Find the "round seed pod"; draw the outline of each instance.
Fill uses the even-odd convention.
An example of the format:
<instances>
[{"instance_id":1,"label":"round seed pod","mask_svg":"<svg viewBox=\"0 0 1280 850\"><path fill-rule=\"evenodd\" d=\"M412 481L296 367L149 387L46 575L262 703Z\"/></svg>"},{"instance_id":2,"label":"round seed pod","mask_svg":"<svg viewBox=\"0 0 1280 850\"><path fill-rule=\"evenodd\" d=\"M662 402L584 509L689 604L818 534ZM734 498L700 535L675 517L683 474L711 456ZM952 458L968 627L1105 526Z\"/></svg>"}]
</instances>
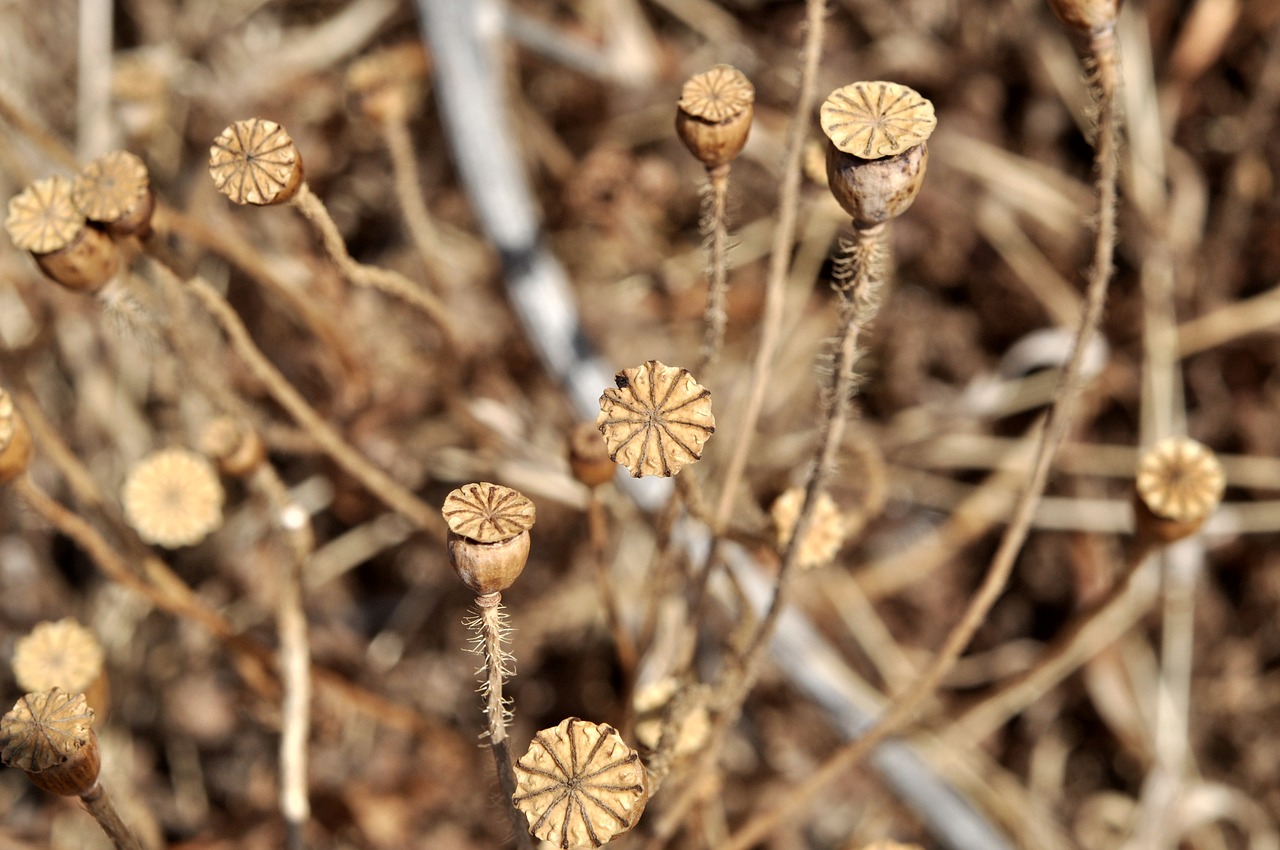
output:
<instances>
[{"instance_id":1,"label":"round seed pod","mask_svg":"<svg viewBox=\"0 0 1280 850\"><path fill-rule=\"evenodd\" d=\"M611 726L568 717L557 726L537 732L526 754L514 765L518 788L511 801L527 818L532 835L563 850L580 847L599 847L630 829L638 822L647 801L646 773L637 753L631 749Z\"/></svg>"},{"instance_id":2,"label":"round seed pod","mask_svg":"<svg viewBox=\"0 0 1280 850\"><path fill-rule=\"evenodd\" d=\"M84 216L73 203L70 180L58 175L33 182L21 193L10 200L5 226L14 245L29 252L46 276L71 290L94 293L118 272L119 256L113 241L102 231L87 226Z\"/></svg>"},{"instance_id":3,"label":"round seed pod","mask_svg":"<svg viewBox=\"0 0 1280 850\"><path fill-rule=\"evenodd\" d=\"M754 88L745 75L730 65L721 64L692 77L683 85L676 116L676 131L683 143L709 170L729 163L740 153L747 140L753 116Z\"/></svg>"},{"instance_id":4,"label":"round seed pod","mask_svg":"<svg viewBox=\"0 0 1280 850\"><path fill-rule=\"evenodd\" d=\"M82 693L90 707L100 716L104 715L108 704L108 680L106 675L104 650L92 632L72 618L38 623L32 631L15 642L12 667L16 683L25 692L47 691L56 687L70 694Z\"/></svg>"},{"instance_id":5,"label":"round seed pod","mask_svg":"<svg viewBox=\"0 0 1280 850\"><path fill-rule=\"evenodd\" d=\"M1064 24L1084 33L1100 32L1114 27L1119 13L1120 0L1048 0L1048 4L1054 13Z\"/></svg>"},{"instance_id":6,"label":"round seed pod","mask_svg":"<svg viewBox=\"0 0 1280 850\"><path fill-rule=\"evenodd\" d=\"M223 130L210 148L209 171L217 189L235 203L245 205L274 205L284 203L294 196L303 183L304 173L301 155L287 132L276 122L258 118L236 121Z\"/></svg>"},{"instance_id":7,"label":"round seed pod","mask_svg":"<svg viewBox=\"0 0 1280 850\"><path fill-rule=\"evenodd\" d=\"M200 436L199 444L201 452L213 460L222 474L232 477L246 477L259 468L266 458L266 447L255 430L229 416L219 416L208 423Z\"/></svg>"},{"instance_id":8,"label":"round seed pod","mask_svg":"<svg viewBox=\"0 0 1280 850\"><path fill-rule=\"evenodd\" d=\"M224 492L215 470L203 456L181 448L173 448L152 453L135 465L127 477L121 493L126 519L145 542L171 548L193 545L201 541L221 524Z\"/></svg>"},{"instance_id":9,"label":"round seed pod","mask_svg":"<svg viewBox=\"0 0 1280 850\"><path fill-rule=\"evenodd\" d=\"M1220 504L1225 490L1225 475L1220 462L1210 449L1197 441L1184 437L1164 438L1140 456L1135 478L1135 516L1137 537L1141 541L1154 544L1174 542L1195 533Z\"/></svg>"},{"instance_id":10,"label":"round seed pod","mask_svg":"<svg viewBox=\"0 0 1280 850\"><path fill-rule=\"evenodd\" d=\"M442 508L442 514L449 528L446 544L450 562L460 579L479 597L490 596L510 587L523 571L530 551L530 531L536 519L536 511L532 501L516 490L487 482L466 485L451 492L446 498Z\"/></svg>"},{"instance_id":11,"label":"round seed pod","mask_svg":"<svg viewBox=\"0 0 1280 850\"><path fill-rule=\"evenodd\" d=\"M639 366L624 370L615 376L616 388L607 388L601 396L596 426L604 436L609 455L613 461L626 467L633 477L648 475L671 477L687 465L700 459L705 442L716 431L709 390L697 383L687 370L651 360Z\"/></svg>"},{"instance_id":12,"label":"round seed pod","mask_svg":"<svg viewBox=\"0 0 1280 850\"><path fill-rule=\"evenodd\" d=\"M592 489L611 481L616 469L601 434L593 423L581 422L574 427L570 435L568 450L568 457L572 473L576 480Z\"/></svg>"},{"instance_id":13,"label":"round seed pod","mask_svg":"<svg viewBox=\"0 0 1280 850\"><path fill-rule=\"evenodd\" d=\"M61 796L80 796L92 790L97 781L101 763L99 746L92 725L94 714L82 694L70 694L55 688L48 691L29 693L18 700L13 709L0 720L0 756L5 764L22 769L36 787Z\"/></svg>"},{"instance_id":14,"label":"round seed pod","mask_svg":"<svg viewBox=\"0 0 1280 850\"><path fill-rule=\"evenodd\" d=\"M146 166L140 158L126 151L113 151L87 164L76 176L72 185L72 199L76 206L87 219L102 224L110 235L117 237L133 236L144 237L150 233L154 199Z\"/></svg>"},{"instance_id":15,"label":"round seed pod","mask_svg":"<svg viewBox=\"0 0 1280 850\"><path fill-rule=\"evenodd\" d=\"M826 157L828 183L832 194L860 228L883 223L902 214L910 207L923 184L928 158L926 141L937 124L932 104L910 88L892 82L872 81L854 83L834 90L820 108L820 123L829 141Z\"/></svg>"},{"instance_id":16,"label":"round seed pod","mask_svg":"<svg viewBox=\"0 0 1280 850\"><path fill-rule=\"evenodd\" d=\"M32 438L29 429L21 415L17 410L12 398L7 391L0 389L0 484L6 483L25 473L29 465L33 452Z\"/></svg>"}]
</instances>

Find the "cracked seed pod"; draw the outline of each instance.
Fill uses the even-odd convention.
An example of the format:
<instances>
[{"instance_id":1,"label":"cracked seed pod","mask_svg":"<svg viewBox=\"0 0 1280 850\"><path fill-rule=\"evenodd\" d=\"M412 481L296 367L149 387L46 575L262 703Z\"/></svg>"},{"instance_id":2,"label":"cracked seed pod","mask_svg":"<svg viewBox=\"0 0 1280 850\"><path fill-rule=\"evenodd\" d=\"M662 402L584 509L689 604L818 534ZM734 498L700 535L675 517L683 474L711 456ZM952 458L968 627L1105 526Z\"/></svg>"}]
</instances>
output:
<instances>
[{"instance_id":1,"label":"cracked seed pod","mask_svg":"<svg viewBox=\"0 0 1280 850\"><path fill-rule=\"evenodd\" d=\"M450 562L458 576L473 592L482 597L501 592L511 586L523 571L530 551L530 530L535 523L536 511L533 502L516 490L487 482L467 484L451 492L444 501L442 514L448 526L447 545Z\"/></svg>"},{"instance_id":2,"label":"cracked seed pod","mask_svg":"<svg viewBox=\"0 0 1280 850\"><path fill-rule=\"evenodd\" d=\"M200 435L199 444L201 452L213 460L220 472L231 477L246 477L259 468L266 458L265 445L257 433L249 426L230 416L219 416L208 423Z\"/></svg>"},{"instance_id":3,"label":"cracked seed pod","mask_svg":"<svg viewBox=\"0 0 1280 850\"><path fill-rule=\"evenodd\" d=\"M102 224L113 237L133 236L146 237L150 231L155 199L150 186L148 170L140 158L126 151L120 150L108 153L84 166L74 179L72 186L72 199L76 206L87 219Z\"/></svg>"},{"instance_id":4,"label":"cracked seed pod","mask_svg":"<svg viewBox=\"0 0 1280 850\"><path fill-rule=\"evenodd\" d=\"M826 157L829 189L858 227L868 227L883 223L903 214L911 205L923 184L928 160L927 140L937 124L932 103L910 88L891 82L871 81L854 83L834 90L821 107L820 124L829 141Z\"/></svg>"},{"instance_id":5,"label":"cracked seed pod","mask_svg":"<svg viewBox=\"0 0 1280 850\"><path fill-rule=\"evenodd\" d=\"M747 141L753 117L754 87L740 71L730 65L720 64L707 71L691 77L683 86L676 116L676 131L683 143L709 170L728 164L739 154Z\"/></svg>"},{"instance_id":6,"label":"cracked seed pod","mask_svg":"<svg viewBox=\"0 0 1280 850\"><path fill-rule=\"evenodd\" d=\"M243 205L272 205L284 203L294 196L303 183L303 167L301 155L287 132L276 122L258 118L236 121L223 130L210 148L209 171L217 189L235 203Z\"/></svg>"},{"instance_id":7,"label":"cracked seed pod","mask_svg":"<svg viewBox=\"0 0 1280 850\"><path fill-rule=\"evenodd\" d=\"M627 468L633 477L648 475L670 477L701 457L704 444L715 430L709 390L697 383L687 370L651 360L639 366L624 370L615 376L616 388L607 388L602 395L596 425L604 436L611 460Z\"/></svg>"},{"instance_id":8,"label":"cracked seed pod","mask_svg":"<svg viewBox=\"0 0 1280 850\"><path fill-rule=\"evenodd\" d=\"M72 199L71 182L59 174L34 182L9 202L5 227L14 245L30 253L46 276L72 290L92 293L99 289L117 273L120 257L112 240L100 230L87 226L84 216L76 207Z\"/></svg>"},{"instance_id":9,"label":"cracked seed pod","mask_svg":"<svg viewBox=\"0 0 1280 850\"><path fill-rule=\"evenodd\" d=\"M0 387L0 484L8 483L26 472L33 453L32 439L29 429L21 415L17 410L11 395Z\"/></svg>"},{"instance_id":10,"label":"cracked seed pod","mask_svg":"<svg viewBox=\"0 0 1280 850\"><path fill-rule=\"evenodd\" d=\"M126 519L145 542L171 548L195 545L221 525L224 492L215 470L203 456L181 448L173 448L152 453L135 465L128 475L122 491L122 498Z\"/></svg>"},{"instance_id":11,"label":"cracked seed pod","mask_svg":"<svg viewBox=\"0 0 1280 850\"><path fill-rule=\"evenodd\" d=\"M1169 437L1158 442L1140 457L1135 478L1136 503L1135 514L1138 537L1151 542L1169 543L1194 534L1220 504L1225 490L1225 474L1219 461L1212 451L1201 443L1185 437Z\"/></svg>"},{"instance_id":12,"label":"cracked seed pod","mask_svg":"<svg viewBox=\"0 0 1280 850\"><path fill-rule=\"evenodd\" d=\"M570 435L568 457L571 470L575 479L590 488L598 487L611 481L616 469L601 434L592 422L579 422L573 429Z\"/></svg>"},{"instance_id":13,"label":"cracked seed pod","mask_svg":"<svg viewBox=\"0 0 1280 850\"><path fill-rule=\"evenodd\" d=\"M824 491L817 496L809 529L800 547L796 564L800 569L810 569L829 564L834 558L843 544L847 530L847 520L829 494ZM770 509L776 532L777 542L780 550L785 550L791 540L804 500L804 488L794 487L789 489L776 499Z\"/></svg>"},{"instance_id":14,"label":"cracked seed pod","mask_svg":"<svg viewBox=\"0 0 1280 850\"><path fill-rule=\"evenodd\" d=\"M1048 4L1054 13L1064 24L1084 33L1091 33L1104 31L1114 27L1118 16L1120 0L1048 0Z\"/></svg>"},{"instance_id":15,"label":"cracked seed pod","mask_svg":"<svg viewBox=\"0 0 1280 850\"><path fill-rule=\"evenodd\" d=\"M25 692L46 691L56 687L70 694L83 693L89 706L101 717L109 701L104 650L92 632L72 618L38 623L32 631L15 642L12 667L17 685Z\"/></svg>"},{"instance_id":16,"label":"cracked seed pod","mask_svg":"<svg viewBox=\"0 0 1280 850\"><path fill-rule=\"evenodd\" d=\"M34 784L43 790L63 796L83 795L95 786L100 768L100 753L96 736L92 728L94 713L81 694L71 694L56 688L47 691L28 693L16 702L13 709L0 720L0 756L5 764L23 770Z\"/></svg>"},{"instance_id":17,"label":"cracked seed pod","mask_svg":"<svg viewBox=\"0 0 1280 850\"><path fill-rule=\"evenodd\" d=\"M599 847L635 826L647 802L646 774L638 756L611 726L568 717L557 726L537 732L527 752L516 764L517 790L511 801L527 818L532 835L563 850L580 847Z\"/></svg>"}]
</instances>

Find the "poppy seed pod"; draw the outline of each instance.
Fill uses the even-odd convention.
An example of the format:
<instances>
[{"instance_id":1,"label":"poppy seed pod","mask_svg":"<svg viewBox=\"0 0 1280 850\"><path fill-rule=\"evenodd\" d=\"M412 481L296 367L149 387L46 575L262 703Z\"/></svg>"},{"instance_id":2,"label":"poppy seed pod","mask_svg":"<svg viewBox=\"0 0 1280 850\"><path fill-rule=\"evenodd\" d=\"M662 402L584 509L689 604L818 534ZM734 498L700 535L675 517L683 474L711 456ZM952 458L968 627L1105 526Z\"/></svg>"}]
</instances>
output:
<instances>
[{"instance_id":1,"label":"poppy seed pod","mask_svg":"<svg viewBox=\"0 0 1280 850\"><path fill-rule=\"evenodd\" d=\"M722 64L690 78L683 86L676 116L676 130L679 137L694 156L710 170L728 164L740 153L747 140L753 116L754 88L744 75L734 67Z\"/></svg>"},{"instance_id":2,"label":"poppy seed pod","mask_svg":"<svg viewBox=\"0 0 1280 850\"><path fill-rule=\"evenodd\" d=\"M48 691L27 693L0 722L0 741L4 763L24 771L33 784L45 791L63 796L84 795L96 785L101 763L98 741L92 727L94 714L82 694L71 694L54 687Z\"/></svg>"},{"instance_id":3,"label":"poppy seed pod","mask_svg":"<svg viewBox=\"0 0 1280 850\"><path fill-rule=\"evenodd\" d=\"M869 227L883 223L901 215L909 209L923 185L928 159L927 144L921 143L898 155L870 160L861 159L839 150L831 143L827 149L827 170L830 190L843 209L851 216L857 227Z\"/></svg>"},{"instance_id":4,"label":"poppy seed pod","mask_svg":"<svg viewBox=\"0 0 1280 850\"><path fill-rule=\"evenodd\" d=\"M46 276L72 290L92 293L99 289L118 272L119 256L114 243L105 233L87 225L84 216L76 207L72 199L71 182L59 174L33 183L10 201L5 226L15 246L30 253Z\"/></svg>"},{"instance_id":5,"label":"poppy seed pod","mask_svg":"<svg viewBox=\"0 0 1280 850\"><path fill-rule=\"evenodd\" d=\"M442 513L449 528L446 544L450 562L458 576L473 592L482 597L501 592L511 586L523 571L530 551L530 530L536 518L535 506L527 497L515 490L486 482L466 485L451 492L444 502Z\"/></svg>"}]
</instances>

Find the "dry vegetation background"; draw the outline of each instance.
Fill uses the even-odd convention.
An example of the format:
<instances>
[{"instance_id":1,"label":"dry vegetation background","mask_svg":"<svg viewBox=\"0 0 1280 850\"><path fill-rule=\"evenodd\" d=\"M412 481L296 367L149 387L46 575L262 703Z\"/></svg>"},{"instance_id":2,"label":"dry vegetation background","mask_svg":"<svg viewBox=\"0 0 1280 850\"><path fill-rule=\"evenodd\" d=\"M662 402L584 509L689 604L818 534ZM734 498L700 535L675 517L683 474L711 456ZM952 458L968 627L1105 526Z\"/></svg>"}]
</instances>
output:
<instances>
[{"instance_id":1,"label":"dry vegetation background","mask_svg":"<svg viewBox=\"0 0 1280 850\"><path fill-rule=\"evenodd\" d=\"M1126 87L1119 251L1095 374L1009 588L915 730L919 751L1018 847L1104 850L1157 823L1151 848L1276 848L1280 795L1280 502L1280 339L1276 108L1280 98L1280 1L1154 0L1130 4L1118 30ZM112 38L77 42L77 7L65 2L0 4L0 92L83 159L120 146L146 159L157 195L189 219L161 242L177 268L222 286L269 357L358 449L433 505L466 480L495 480L521 489L538 503L531 565L505 599L515 625L515 748L567 715L631 725L586 546L585 490L569 476L563 445L576 418L560 387L547 377L503 297L500 262L482 239L454 173L430 82L411 122L422 193L440 238L425 263L406 233L381 133L353 107L343 76L356 57L419 37L413 8L387 0L185 3L129 0L116 4ZM1093 206L1088 96L1074 43L1042 4L1031 0L832 0L818 92L860 79L895 79L931 97L940 116L925 190L895 230L896 282L871 336L860 421L849 437L833 496L860 524L833 566L801 576L794 603L856 676L885 692L900 690L938 645L987 565L1024 462L1016 448L1045 405L1080 303ZM271 403L198 309L158 315L124 296L95 300L58 289L5 240L0 246L0 368L5 386L29 394L105 493L115 494L129 466L153 447L191 443L213 408L156 328L189 321L205 352L200 368L248 402L283 477L312 512L319 548L306 577L306 605L314 660L344 684L319 687L310 750L314 848L494 848L506 840L462 621L471 602L434 535L414 533L336 467ZM693 367L705 290L698 224L701 169L670 131L681 81L719 61L736 63L757 87L756 127L733 173L731 224L736 233L727 353L701 380L712 390L720 429L694 473L715 497L754 351L786 126L798 79L804 4L758 0L513 1L506 80L512 121L553 249L569 270L586 335L613 370L652 358ZM8 496L0 495L0 631L4 652L37 621L75 615L107 645L113 706L102 731L112 791L147 841L187 850L283 846L276 791L279 688L197 624L158 611L98 573L87 557ZM1143 575L1136 626L1008 723L973 740L947 732L964 707L1033 661L1074 612L1111 583L1122 557L1135 452L1163 424L1211 445L1228 469L1227 503L1201 536ZM731 535L772 564L767 506L804 471L819 407L817 363L834 328L828 260L844 220L820 184L804 186L783 346ZM393 267L438 291L463 334L452 352L428 324L382 295L346 287L293 210L234 208L215 192L204 167L210 141L231 120L257 115L285 125L356 258ZM833 721L778 669L767 670L729 741L719 776L669 846L704 849L817 765L842 738ZM176 572L245 634L274 646L272 543L259 503L231 484L224 527L201 545L164 555ZM788 822L766 847L854 848L882 836L945 847L872 771L856 770ZM652 519L611 491L609 558L636 623L681 563ZM101 847L86 815L0 772L0 849ZM55 148L6 123L0 138L0 196L60 168ZM40 444L33 474L47 489L109 531L112 514L78 502ZM736 627L732 600L702 624L702 658L713 671ZM228 240L248 245L255 269L227 259ZM645 823L617 847L646 847ZM0 694L19 696L6 665ZM1175 683L1189 669L1189 699Z\"/></svg>"}]
</instances>

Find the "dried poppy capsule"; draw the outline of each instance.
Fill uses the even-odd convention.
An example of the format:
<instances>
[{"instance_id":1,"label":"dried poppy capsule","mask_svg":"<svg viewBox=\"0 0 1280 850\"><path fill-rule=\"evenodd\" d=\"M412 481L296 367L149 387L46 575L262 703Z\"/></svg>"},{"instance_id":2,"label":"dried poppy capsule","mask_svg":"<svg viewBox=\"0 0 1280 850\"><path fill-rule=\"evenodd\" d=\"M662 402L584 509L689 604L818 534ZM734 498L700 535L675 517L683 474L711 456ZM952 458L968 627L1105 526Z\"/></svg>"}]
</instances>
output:
<instances>
[{"instance_id":1,"label":"dried poppy capsule","mask_svg":"<svg viewBox=\"0 0 1280 850\"><path fill-rule=\"evenodd\" d=\"M652 475L668 477L700 458L706 441L715 430L709 391L695 381L689 371L651 360L639 366L628 369L615 376L616 388L606 388L600 400L601 411L595 424L604 436L609 455L613 461L626 467L633 477Z\"/></svg>"},{"instance_id":2,"label":"dried poppy capsule","mask_svg":"<svg viewBox=\"0 0 1280 850\"><path fill-rule=\"evenodd\" d=\"M487 482L467 484L451 492L443 503L442 514L448 526L447 547L451 564L461 580L480 597L498 593L512 585L524 569L530 550L530 531L536 519L536 511L532 501L516 490Z\"/></svg>"},{"instance_id":3,"label":"dried poppy capsule","mask_svg":"<svg viewBox=\"0 0 1280 850\"><path fill-rule=\"evenodd\" d=\"M114 243L105 233L87 225L84 216L73 203L70 180L58 175L33 182L21 193L10 200L5 226L14 245L31 253L42 271L53 280L73 290L88 292L96 291L116 274L119 266L119 258Z\"/></svg>"},{"instance_id":4,"label":"dried poppy capsule","mask_svg":"<svg viewBox=\"0 0 1280 850\"><path fill-rule=\"evenodd\" d=\"M221 524L224 492L215 470L203 456L181 448L158 451L141 460L129 473L121 494L127 520L144 541L170 548L193 545L201 541Z\"/></svg>"},{"instance_id":5,"label":"dried poppy capsule","mask_svg":"<svg viewBox=\"0 0 1280 850\"><path fill-rule=\"evenodd\" d=\"M930 102L908 87L889 82L856 82L833 91L820 108L820 124L828 138L827 161L828 182L832 194L860 228L883 223L904 213L911 205L923 184L928 156L926 141L936 125L934 110Z\"/></svg>"},{"instance_id":6,"label":"dried poppy capsule","mask_svg":"<svg viewBox=\"0 0 1280 850\"><path fill-rule=\"evenodd\" d=\"M425 49L420 41L414 40L380 50L355 62L347 70L346 85L361 112L374 121L401 120L407 116L421 98L430 65Z\"/></svg>"},{"instance_id":7,"label":"dried poppy capsule","mask_svg":"<svg viewBox=\"0 0 1280 850\"><path fill-rule=\"evenodd\" d=\"M95 786L100 768L100 753L96 736L92 728L94 713L81 694L71 694L56 688L48 691L29 693L20 698L0 722L0 754L5 764L23 770L36 787L63 796L82 796Z\"/></svg>"},{"instance_id":8,"label":"dried poppy capsule","mask_svg":"<svg viewBox=\"0 0 1280 850\"><path fill-rule=\"evenodd\" d=\"M151 190L147 168L140 158L126 151L113 151L87 164L75 177L72 187L72 199L76 206L87 219L102 224L111 235L121 237L133 235L144 237L150 232L151 217L154 209L154 196Z\"/></svg>"},{"instance_id":9,"label":"dried poppy capsule","mask_svg":"<svg viewBox=\"0 0 1280 850\"><path fill-rule=\"evenodd\" d=\"M680 692L680 681L673 677L665 677L639 688L634 695L632 702L635 713L634 733L638 742L650 752L658 749L670 706ZM672 749L675 758L680 759L692 756L702 751L711 733L711 716L705 705L699 702L691 705L674 730L675 738Z\"/></svg>"},{"instance_id":10,"label":"dried poppy capsule","mask_svg":"<svg viewBox=\"0 0 1280 850\"><path fill-rule=\"evenodd\" d=\"M58 621L38 623L30 633L16 640L12 662L14 677L19 687L26 692L46 691L56 687L70 694L82 693L95 712L101 715L107 706L108 692L104 650L92 632L72 618L64 618Z\"/></svg>"},{"instance_id":11,"label":"dried poppy capsule","mask_svg":"<svg viewBox=\"0 0 1280 850\"><path fill-rule=\"evenodd\" d=\"M796 563L802 570L825 565L831 562L843 544L847 528L846 518L826 491L817 495L809 530L800 546ZM779 548L785 548L791 540L804 500L804 489L794 486L786 491L774 501L770 511L775 527Z\"/></svg>"},{"instance_id":12,"label":"dried poppy capsule","mask_svg":"<svg viewBox=\"0 0 1280 850\"><path fill-rule=\"evenodd\" d=\"M555 727L538 731L525 755L516 763L517 789L512 802L527 817L531 834L563 850L579 847L599 847L633 827L638 821L647 801L646 776L637 753L631 749L611 726L568 718Z\"/></svg>"},{"instance_id":13,"label":"dried poppy capsule","mask_svg":"<svg viewBox=\"0 0 1280 850\"><path fill-rule=\"evenodd\" d=\"M1057 17L1065 24L1085 33L1104 31L1114 26L1118 15L1120 0L1048 0L1049 5Z\"/></svg>"},{"instance_id":14,"label":"dried poppy capsule","mask_svg":"<svg viewBox=\"0 0 1280 850\"><path fill-rule=\"evenodd\" d=\"M1194 534L1220 504L1225 488L1225 474L1219 461L1212 451L1201 443L1185 437L1169 437L1158 442L1140 457L1135 477L1136 503L1135 512L1138 536L1150 542L1172 542Z\"/></svg>"},{"instance_id":15,"label":"dried poppy capsule","mask_svg":"<svg viewBox=\"0 0 1280 850\"><path fill-rule=\"evenodd\" d=\"M266 458L266 449L260 437L251 427L229 416L219 416L208 423L200 435L200 451L215 462L220 472L231 477L245 477L256 471Z\"/></svg>"},{"instance_id":16,"label":"dried poppy capsule","mask_svg":"<svg viewBox=\"0 0 1280 850\"><path fill-rule=\"evenodd\" d=\"M683 86L676 116L676 132L690 152L710 170L729 163L738 155L746 143L753 116L754 88L745 75L730 65L720 64L707 71L691 77Z\"/></svg>"},{"instance_id":17,"label":"dried poppy capsule","mask_svg":"<svg viewBox=\"0 0 1280 850\"><path fill-rule=\"evenodd\" d=\"M610 456L602 436L594 424L589 422L579 422L573 429L570 436L568 458L573 476L581 483L592 488L600 486L612 480L616 468Z\"/></svg>"},{"instance_id":18,"label":"dried poppy capsule","mask_svg":"<svg viewBox=\"0 0 1280 850\"><path fill-rule=\"evenodd\" d=\"M6 483L25 473L33 453L33 446L29 429L21 415L17 410L9 393L0 387L0 484Z\"/></svg>"},{"instance_id":19,"label":"dried poppy capsule","mask_svg":"<svg viewBox=\"0 0 1280 850\"><path fill-rule=\"evenodd\" d=\"M252 118L235 122L223 130L210 148L209 171L218 190L237 204L272 205L284 203L293 197L303 183L303 167L301 155L287 132L276 122L258 118Z\"/></svg>"}]
</instances>

